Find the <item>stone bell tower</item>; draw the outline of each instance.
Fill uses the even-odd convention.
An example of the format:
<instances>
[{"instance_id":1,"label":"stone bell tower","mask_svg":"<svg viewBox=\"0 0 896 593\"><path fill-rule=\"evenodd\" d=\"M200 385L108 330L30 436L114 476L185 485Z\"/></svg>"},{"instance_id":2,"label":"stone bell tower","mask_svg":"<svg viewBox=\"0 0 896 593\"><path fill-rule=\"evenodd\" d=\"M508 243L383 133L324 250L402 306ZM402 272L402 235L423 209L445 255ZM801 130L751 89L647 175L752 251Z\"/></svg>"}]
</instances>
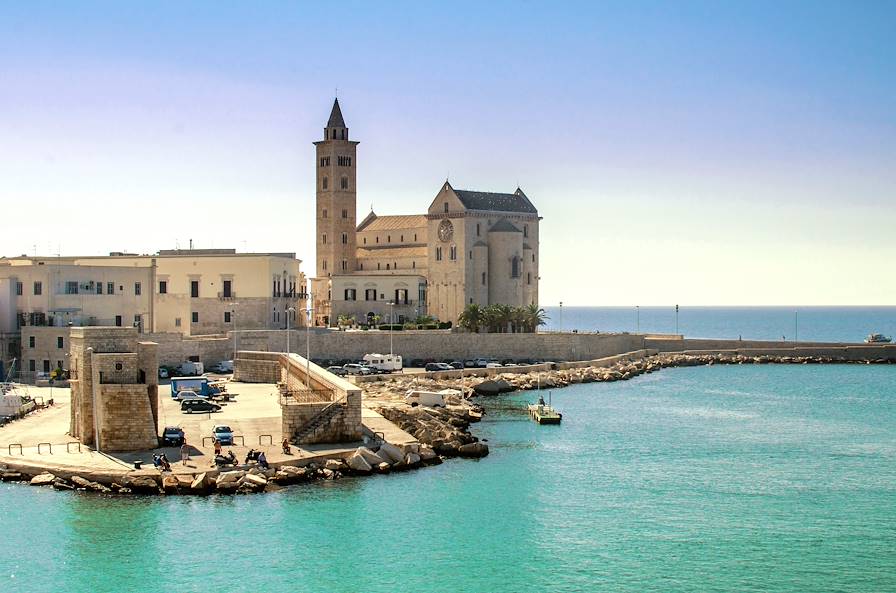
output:
<instances>
[{"instance_id":1,"label":"stone bell tower","mask_svg":"<svg viewBox=\"0 0 896 593\"><path fill-rule=\"evenodd\" d=\"M349 131L344 121L337 98L324 131L324 139L314 143L316 147L316 226L317 230L316 245L316 276L321 279L336 275L353 273L356 269L356 150L358 142L349 140Z\"/></svg>"}]
</instances>

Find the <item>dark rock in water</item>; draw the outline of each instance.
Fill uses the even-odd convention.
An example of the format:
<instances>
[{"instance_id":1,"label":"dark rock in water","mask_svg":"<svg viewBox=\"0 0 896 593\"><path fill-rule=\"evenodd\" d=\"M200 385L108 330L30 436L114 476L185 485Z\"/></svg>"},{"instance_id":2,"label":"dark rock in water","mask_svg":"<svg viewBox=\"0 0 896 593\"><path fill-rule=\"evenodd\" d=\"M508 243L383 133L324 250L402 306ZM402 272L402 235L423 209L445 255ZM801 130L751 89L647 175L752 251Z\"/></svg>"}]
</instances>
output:
<instances>
[{"instance_id":1,"label":"dark rock in water","mask_svg":"<svg viewBox=\"0 0 896 593\"><path fill-rule=\"evenodd\" d=\"M502 379L496 380L488 380L478 384L472 388L477 395L485 396L496 395L513 391L513 386L508 382Z\"/></svg>"},{"instance_id":2,"label":"dark rock in water","mask_svg":"<svg viewBox=\"0 0 896 593\"><path fill-rule=\"evenodd\" d=\"M480 442L475 442L462 445L458 449L458 453L461 457L476 458L486 457L489 453L489 449L488 446Z\"/></svg>"}]
</instances>

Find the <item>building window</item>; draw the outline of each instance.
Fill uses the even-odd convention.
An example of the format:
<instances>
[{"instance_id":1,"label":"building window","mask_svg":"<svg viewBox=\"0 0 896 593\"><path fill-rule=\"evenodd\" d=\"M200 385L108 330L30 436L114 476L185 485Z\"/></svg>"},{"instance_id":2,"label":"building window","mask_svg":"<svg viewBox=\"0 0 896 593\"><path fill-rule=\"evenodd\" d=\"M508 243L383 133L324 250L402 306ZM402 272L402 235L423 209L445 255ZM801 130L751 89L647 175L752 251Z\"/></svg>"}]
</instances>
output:
<instances>
[{"instance_id":1,"label":"building window","mask_svg":"<svg viewBox=\"0 0 896 593\"><path fill-rule=\"evenodd\" d=\"M103 285L101 281L97 281L99 282L96 282L96 294L98 295L102 295L103 293Z\"/></svg>"},{"instance_id":2,"label":"building window","mask_svg":"<svg viewBox=\"0 0 896 593\"><path fill-rule=\"evenodd\" d=\"M377 290L375 289L366 289L365 292L365 300L368 301L376 301L377 299Z\"/></svg>"},{"instance_id":3,"label":"building window","mask_svg":"<svg viewBox=\"0 0 896 593\"><path fill-rule=\"evenodd\" d=\"M379 236L376 236L375 239L375 241L378 245L379 241Z\"/></svg>"},{"instance_id":4,"label":"building window","mask_svg":"<svg viewBox=\"0 0 896 593\"><path fill-rule=\"evenodd\" d=\"M50 368L50 361L44 358L43 363L43 372L45 373L49 373L51 369Z\"/></svg>"},{"instance_id":5,"label":"building window","mask_svg":"<svg viewBox=\"0 0 896 593\"><path fill-rule=\"evenodd\" d=\"M167 294L167 281L162 280L164 281L159 281L159 294Z\"/></svg>"},{"instance_id":6,"label":"building window","mask_svg":"<svg viewBox=\"0 0 896 593\"><path fill-rule=\"evenodd\" d=\"M344 219L347 219L348 217L348 213L347 209L343 209L341 213L341 217Z\"/></svg>"},{"instance_id":7,"label":"building window","mask_svg":"<svg viewBox=\"0 0 896 593\"><path fill-rule=\"evenodd\" d=\"M29 361L29 371L31 372L35 372L36 370L36 361L32 359L30 360Z\"/></svg>"},{"instance_id":8,"label":"building window","mask_svg":"<svg viewBox=\"0 0 896 593\"><path fill-rule=\"evenodd\" d=\"M416 267L416 262L414 259L412 262L412 269L415 269Z\"/></svg>"},{"instance_id":9,"label":"building window","mask_svg":"<svg viewBox=\"0 0 896 593\"><path fill-rule=\"evenodd\" d=\"M139 330L142 334L142 316L139 314L135 314L134 317L133 325L134 327L139 328Z\"/></svg>"},{"instance_id":10,"label":"building window","mask_svg":"<svg viewBox=\"0 0 896 593\"><path fill-rule=\"evenodd\" d=\"M141 294L142 289L141 284L140 282L135 282L134 287L134 293L136 296L140 296Z\"/></svg>"},{"instance_id":11,"label":"building window","mask_svg":"<svg viewBox=\"0 0 896 593\"><path fill-rule=\"evenodd\" d=\"M367 245L367 237L364 237L363 240L363 244Z\"/></svg>"},{"instance_id":12,"label":"building window","mask_svg":"<svg viewBox=\"0 0 896 593\"><path fill-rule=\"evenodd\" d=\"M469 259L472 260L473 258L473 251L471 251L473 250L469 251Z\"/></svg>"},{"instance_id":13,"label":"building window","mask_svg":"<svg viewBox=\"0 0 896 593\"><path fill-rule=\"evenodd\" d=\"M481 236L481 228L480 223L477 223L476 226L476 234L477 236Z\"/></svg>"},{"instance_id":14,"label":"building window","mask_svg":"<svg viewBox=\"0 0 896 593\"><path fill-rule=\"evenodd\" d=\"M534 264L535 260L535 255L533 252L532 257L532 261Z\"/></svg>"},{"instance_id":15,"label":"building window","mask_svg":"<svg viewBox=\"0 0 896 593\"><path fill-rule=\"evenodd\" d=\"M386 265L386 270L390 270L390 265L388 262Z\"/></svg>"},{"instance_id":16,"label":"building window","mask_svg":"<svg viewBox=\"0 0 896 593\"><path fill-rule=\"evenodd\" d=\"M322 263L322 270L326 271L327 269L327 260L323 260Z\"/></svg>"},{"instance_id":17,"label":"building window","mask_svg":"<svg viewBox=\"0 0 896 593\"><path fill-rule=\"evenodd\" d=\"M511 278L520 278L520 264L519 257L514 256L511 261Z\"/></svg>"},{"instance_id":18,"label":"building window","mask_svg":"<svg viewBox=\"0 0 896 593\"><path fill-rule=\"evenodd\" d=\"M441 261L442 259L442 248L440 247L436 247L436 261Z\"/></svg>"},{"instance_id":19,"label":"building window","mask_svg":"<svg viewBox=\"0 0 896 593\"><path fill-rule=\"evenodd\" d=\"M65 294L78 294L78 283L75 281L67 281L65 287ZM17 283L17 294L21 295L21 283Z\"/></svg>"},{"instance_id":20,"label":"building window","mask_svg":"<svg viewBox=\"0 0 896 593\"><path fill-rule=\"evenodd\" d=\"M444 212L447 213L449 212L449 206L448 202L444 202Z\"/></svg>"},{"instance_id":21,"label":"building window","mask_svg":"<svg viewBox=\"0 0 896 593\"><path fill-rule=\"evenodd\" d=\"M322 212L322 217L323 219L327 219L328 217L328 211L327 209L323 209Z\"/></svg>"},{"instance_id":22,"label":"building window","mask_svg":"<svg viewBox=\"0 0 896 593\"><path fill-rule=\"evenodd\" d=\"M198 298L199 296L199 281L195 280L191 280L190 283L191 289L191 298Z\"/></svg>"},{"instance_id":23,"label":"building window","mask_svg":"<svg viewBox=\"0 0 896 593\"><path fill-rule=\"evenodd\" d=\"M122 326L122 316L120 315L116 315L115 318L115 326L120 327Z\"/></svg>"},{"instance_id":24,"label":"building window","mask_svg":"<svg viewBox=\"0 0 896 593\"><path fill-rule=\"evenodd\" d=\"M348 264L347 260L343 259L341 263L342 270L345 271L348 269Z\"/></svg>"},{"instance_id":25,"label":"building window","mask_svg":"<svg viewBox=\"0 0 896 593\"><path fill-rule=\"evenodd\" d=\"M37 296L42 294L42 282L36 280L33 284L33 293L36 297Z\"/></svg>"},{"instance_id":26,"label":"building window","mask_svg":"<svg viewBox=\"0 0 896 593\"><path fill-rule=\"evenodd\" d=\"M222 296L225 298L232 298L232 280L223 280L223 292Z\"/></svg>"},{"instance_id":27,"label":"building window","mask_svg":"<svg viewBox=\"0 0 896 593\"><path fill-rule=\"evenodd\" d=\"M527 284L531 285L532 278L531 273L532 272L527 272Z\"/></svg>"},{"instance_id":28,"label":"building window","mask_svg":"<svg viewBox=\"0 0 896 593\"><path fill-rule=\"evenodd\" d=\"M107 294L112 295L114 294L115 290L114 286L115 286L113 282L108 282L107 285Z\"/></svg>"},{"instance_id":29,"label":"building window","mask_svg":"<svg viewBox=\"0 0 896 593\"><path fill-rule=\"evenodd\" d=\"M36 337L34 336L29 336L29 347L31 348L35 348L36 346Z\"/></svg>"},{"instance_id":30,"label":"building window","mask_svg":"<svg viewBox=\"0 0 896 593\"><path fill-rule=\"evenodd\" d=\"M387 243L391 243L391 235L387 235Z\"/></svg>"},{"instance_id":31,"label":"building window","mask_svg":"<svg viewBox=\"0 0 896 593\"><path fill-rule=\"evenodd\" d=\"M23 283L21 282L16 282L15 288L16 290L16 295L20 296L23 295Z\"/></svg>"},{"instance_id":32,"label":"building window","mask_svg":"<svg viewBox=\"0 0 896 593\"><path fill-rule=\"evenodd\" d=\"M191 313L191 322L194 323L198 323L199 321L199 313L195 311Z\"/></svg>"},{"instance_id":33,"label":"building window","mask_svg":"<svg viewBox=\"0 0 896 593\"><path fill-rule=\"evenodd\" d=\"M379 261L377 264L377 270L380 270L381 268L381 264Z\"/></svg>"},{"instance_id":34,"label":"building window","mask_svg":"<svg viewBox=\"0 0 896 593\"><path fill-rule=\"evenodd\" d=\"M57 337L57 348L62 349L64 346L64 339L62 336L58 336L60 337Z\"/></svg>"},{"instance_id":35,"label":"building window","mask_svg":"<svg viewBox=\"0 0 896 593\"><path fill-rule=\"evenodd\" d=\"M327 236L328 235L324 234L322 236L322 244L327 244Z\"/></svg>"},{"instance_id":36,"label":"building window","mask_svg":"<svg viewBox=\"0 0 896 593\"><path fill-rule=\"evenodd\" d=\"M348 178L344 176L343 176L340 181L340 186L342 190L347 190L348 188Z\"/></svg>"},{"instance_id":37,"label":"building window","mask_svg":"<svg viewBox=\"0 0 896 593\"><path fill-rule=\"evenodd\" d=\"M175 318L175 327L181 327L181 318Z\"/></svg>"},{"instance_id":38,"label":"building window","mask_svg":"<svg viewBox=\"0 0 896 593\"><path fill-rule=\"evenodd\" d=\"M344 294L344 300L349 301L355 301L356 299L356 289L351 288L353 289L345 289Z\"/></svg>"},{"instance_id":39,"label":"building window","mask_svg":"<svg viewBox=\"0 0 896 593\"><path fill-rule=\"evenodd\" d=\"M481 281L483 286L486 285L486 281L487 279L486 274L484 271L481 275Z\"/></svg>"},{"instance_id":40,"label":"building window","mask_svg":"<svg viewBox=\"0 0 896 593\"><path fill-rule=\"evenodd\" d=\"M347 233L342 233L341 240L342 238L342 244L347 244L348 240L348 236Z\"/></svg>"},{"instance_id":41,"label":"building window","mask_svg":"<svg viewBox=\"0 0 896 593\"><path fill-rule=\"evenodd\" d=\"M326 190L327 188L328 190L328 177L324 176L322 179L322 189Z\"/></svg>"},{"instance_id":42,"label":"building window","mask_svg":"<svg viewBox=\"0 0 896 593\"><path fill-rule=\"evenodd\" d=\"M400 235L400 242L402 243L404 242L404 238L403 235Z\"/></svg>"},{"instance_id":43,"label":"building window","mask_svg":"<svg viewBox=\"0 0 896 593\"><path fill-rule=\"evenodd\" d=\"M450 260L454 261L455 260L457 259L457 249L455 245L451 245L449 250L449 254Z\"/></svg>"},{"instance_id":44,"label":"building window","mask_svg":"<svg viewBox=\"0 0 896 593\"><path fill-rule=\"evenodd\" d=\"M528 236L528 225L524 225L523 228L523 232L524 238L527 238Z\"/></svg>"},{"instance_id":45,"label":"building window","mask_svg":"<svg viewBox=\"0 0 896 593\"><path fill-rule=\"evenodd\" d=\"M224 323L231 323L231 312L229 311L225 311L224 314Z\"/></svg>"},{"instance_id":46,"label":"building window","mask_svg":"<svg viewBox=\"0 0 896 593\"><path fill-rule=\"evenodd\" d=\"M395 304L409 304L408 289L395 289Z\"/></svg>"},{"instance_id":47,"label":"building window","mask_svg":"<svg viewBox=\"0 0 896 593\"><path fill-rule=\"evenodd\" d=\"M414 236L414 240L416 243L417 239L417 235L415 232Z\"/></svg>"}]
</instances>

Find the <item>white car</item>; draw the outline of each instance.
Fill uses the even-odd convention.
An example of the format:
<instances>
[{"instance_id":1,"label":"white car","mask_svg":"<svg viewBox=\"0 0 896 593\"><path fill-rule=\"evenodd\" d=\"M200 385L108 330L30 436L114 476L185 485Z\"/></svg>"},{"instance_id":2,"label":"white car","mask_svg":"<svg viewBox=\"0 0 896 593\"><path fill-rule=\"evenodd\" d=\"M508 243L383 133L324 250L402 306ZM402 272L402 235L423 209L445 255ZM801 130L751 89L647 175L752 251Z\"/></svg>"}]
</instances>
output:
<instances>
[{"instance_id":1,"label":"white car","mask_svg":"<svg viewBox=\"0 0 896 593\"><path fill-rule=\"evenodd\" d=\"M343 366L347 374L352 375L369 375L373 373L373 370L369 367L360 364L354 363L350 363Z\"/></svg>"},{"instance_id":2,"label":"white car","mask_svg":"<svg viewBox=\"0 0 896 593\"><path fill-rule=\"evenodd\" d=\"M180 401L188 399L200 399L207 400L208 396L200 394L194 391L190 390L182 390L177 393L172 395L172 398L175 400Z\"/></svg>"},{"instance_id":3,"label":"white car","mask_svg":"<svg viewBox=\"0 0 896 593\"><path fill-rule=\"evenodd\" d=\"M500 363L496 362L488 362L485 368L501 368L502 366Z\"/></svg>"}]
</instances>

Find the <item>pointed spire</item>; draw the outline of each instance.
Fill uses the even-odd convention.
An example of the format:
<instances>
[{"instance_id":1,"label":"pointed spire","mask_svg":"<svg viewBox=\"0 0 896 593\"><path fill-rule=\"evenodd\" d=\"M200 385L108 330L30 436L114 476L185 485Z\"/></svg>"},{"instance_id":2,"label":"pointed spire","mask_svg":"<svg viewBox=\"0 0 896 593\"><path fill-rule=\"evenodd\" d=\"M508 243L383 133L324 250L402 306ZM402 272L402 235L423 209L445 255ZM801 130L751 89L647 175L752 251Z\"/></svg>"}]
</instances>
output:
<instances>
[{"instance_id":1,"label":"pointed spire","mask_svg":"<svg viewBox=\"0 0 896 593\"><path fill-rule=\"evenodd\" d=\"M337 98L336 98L333 105L329 119L327 125L328 128L344 128L346 127Z\"/></svg>"}]
</instances>

